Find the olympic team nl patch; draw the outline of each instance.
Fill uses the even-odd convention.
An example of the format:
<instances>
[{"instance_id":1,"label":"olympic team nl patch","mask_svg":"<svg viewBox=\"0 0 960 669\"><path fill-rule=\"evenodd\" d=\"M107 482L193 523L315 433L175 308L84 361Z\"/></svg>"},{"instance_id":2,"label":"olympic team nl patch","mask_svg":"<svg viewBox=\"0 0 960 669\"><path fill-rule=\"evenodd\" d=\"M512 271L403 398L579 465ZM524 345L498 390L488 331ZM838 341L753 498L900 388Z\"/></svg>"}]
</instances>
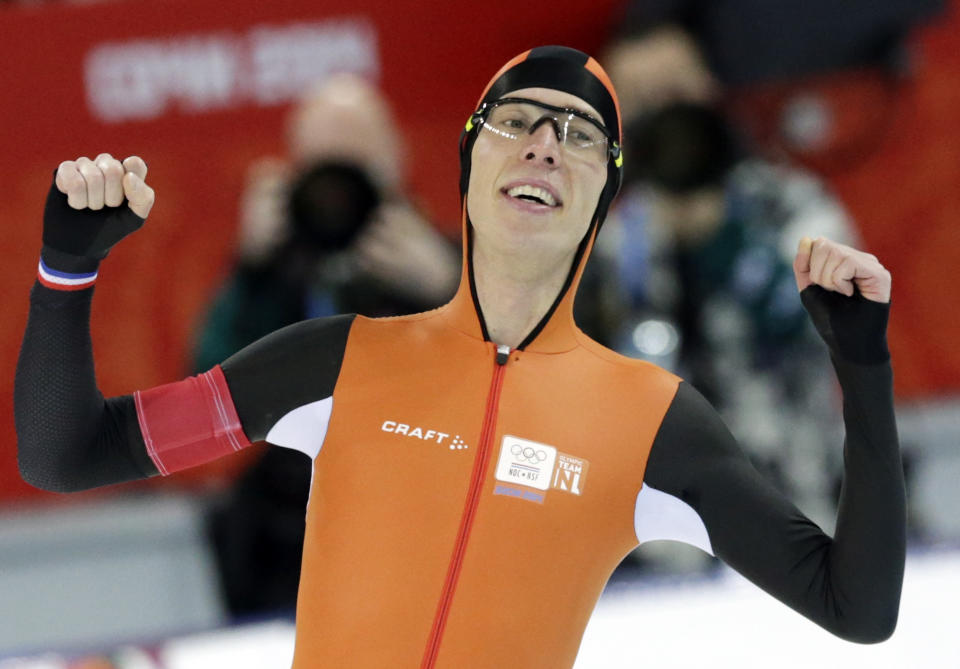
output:
<instances>
[{"instance_id":1,"label":"olympic team nl patch","mask_svg":"<svg viewBox=\"0 0 960 669\"><path fill-rule=\"evenodd\" d=\"M512 496L543 504L546 490L554 489L581 496L589 463L585 460L558 451L556 447L505 434L503 439L495 474L495 479L511 485L495 485L494 494Z\"/></svg>"}]
</instances>

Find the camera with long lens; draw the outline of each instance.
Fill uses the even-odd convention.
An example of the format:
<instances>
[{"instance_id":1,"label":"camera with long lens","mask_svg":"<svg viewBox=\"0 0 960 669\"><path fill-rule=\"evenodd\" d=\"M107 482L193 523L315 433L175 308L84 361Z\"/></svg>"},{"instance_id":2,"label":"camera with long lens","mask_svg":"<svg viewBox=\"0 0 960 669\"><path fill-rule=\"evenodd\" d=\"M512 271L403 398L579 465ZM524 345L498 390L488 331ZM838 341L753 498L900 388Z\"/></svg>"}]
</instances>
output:
<instances>
[{"instance_id":1,"label":"camera with long lens","mask_svg":"<svg viewBox=\"0 0 960 669\"><path fill-rule=\"evenodd\" d=\"M322 161L313 165L299 174L294 180L289 191L288 212L291 229L291 242L297 246L318 253L328 254L346 250L369 223L372 214L381 203L381 196L366 172L358 166L344 162Z\"/></svg>"},{"instance_id":2,"label":"camera with long lens","mask_svg":"<svg viewBox=\"0 0 960 669\"><path fill-rule=\"evenodd\" d=\"M707 105L683 102L676 102L638 116L628 123L624 134L628 145L625 180L629 183L644 182L677 195L688 194L706 187L721 185L729 172L741 156L739 142L732 128L719 110Z\"/></svg>"},{"instance_id":3,"label":"camera with long lens","mask_svg":"<svg viewBox=\"0 0 960 669\"><path fill-rule=\"evenodd\" d=\"M355 164L336 161L321 161L309 167L294 179L289 190L288 213L291 233L284 256L289 265L287 271L306 280L315 288L332 298L338 311L361 313L368 316L389 316L421 310L423 305L409 298L374 272L362 270L354 253L355 243L361 235L373 222L384 199L366 170Z\"/></svg>"}]
</instances>

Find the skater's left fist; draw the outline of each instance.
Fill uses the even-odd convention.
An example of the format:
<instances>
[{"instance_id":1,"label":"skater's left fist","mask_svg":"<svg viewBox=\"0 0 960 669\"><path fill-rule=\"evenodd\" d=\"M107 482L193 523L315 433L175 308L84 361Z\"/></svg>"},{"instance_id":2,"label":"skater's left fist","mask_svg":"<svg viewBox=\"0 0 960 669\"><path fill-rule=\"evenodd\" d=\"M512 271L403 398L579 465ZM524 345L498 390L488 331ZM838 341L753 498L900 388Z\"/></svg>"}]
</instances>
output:
<instances>
[{"instance_id":1,"label":"skater's left fist","mask_svg":"<svg viewBox=\"0 0 960 669\"><path fill-rule=\"evenodd\" d=\"M856 288L865 299L887 304L890 300L891 284L891 275L875 256L821 237L813 240L805 236L799 243L793 267L798 289L802 291L810 285L814 284L847 296L852 296Z\"/></svg>"}]
</instances>

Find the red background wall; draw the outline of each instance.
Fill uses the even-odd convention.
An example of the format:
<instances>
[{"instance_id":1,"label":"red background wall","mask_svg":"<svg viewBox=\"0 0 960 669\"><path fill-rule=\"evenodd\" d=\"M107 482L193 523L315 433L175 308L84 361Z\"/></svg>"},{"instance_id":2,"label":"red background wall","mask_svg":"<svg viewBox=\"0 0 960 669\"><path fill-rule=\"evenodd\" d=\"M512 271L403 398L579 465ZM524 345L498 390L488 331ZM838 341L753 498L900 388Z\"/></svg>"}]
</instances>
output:
<instances>
[{"instance_id":1,"label":"red background wall","mask_svg":"<svg viewBox=\"0 0 960 669\"><path fill-rule=\"evenodd\" d=\"M437 220L453 228L457 215L457 136L485 82L506 59L536 44L563 43L598 54L617 0L556 0L546 12L534 4L496 0L458 5L439 0L387 4L376 0L329 0L320 7L306 0L261 3L243 0L225 6L212 0L171 0L161 2L0 8L0 217L5 263L0 266L3 287L0 326L0 501L41 494L20 481L16 470L12 402L13 375L37 261L42 206L52 171L61 160L108 151L119 157L134 153L146 158L158 199L147 226L120 246L102 266L92 318L99 384L108 396L181 378L195 322L228 265L246 163L265 154L282 154L283 119L289 102L260 103L240 84L210 109L191 108L178 93L156 118L110 122L97 117L88 102L84 68L90 54L105 44L158 43L212 37L244 51L256 27L286 30L298 22L320 28L343 25L368 36L374 46L375 70L398 115L408 143L411 187ZM889 335L896 362L897 392L902 399L960 390L960 320L956 295L960 166L960 21L954 13L917 34L918 77L898 94L892 125L868 160L828 175L861 227L867 245L894 271L896 305ZM165 486L218 478L243 463L235 457L195 475L176 476ZM186 64L169 85L189 87L191 70Z\"/></svg>"},{"instance_id":2,"label":"red background wall","mask_svg":"<svg viewBox=\"0 0 960 669\"><path fill-rule=\"evenodd\" d=\"M886 262L894 278L889 340L894 359L897 392L901 398L921 398L940 393L960 392L960 260L960 13L954 1L948 14L915 35L916 78L903 85L896 100L880 100L874 104L889 105L886 131L877 138L877 146L858 167L832 175L832 184L852 212L871 251Z\"/></svg>"}]
</instances>

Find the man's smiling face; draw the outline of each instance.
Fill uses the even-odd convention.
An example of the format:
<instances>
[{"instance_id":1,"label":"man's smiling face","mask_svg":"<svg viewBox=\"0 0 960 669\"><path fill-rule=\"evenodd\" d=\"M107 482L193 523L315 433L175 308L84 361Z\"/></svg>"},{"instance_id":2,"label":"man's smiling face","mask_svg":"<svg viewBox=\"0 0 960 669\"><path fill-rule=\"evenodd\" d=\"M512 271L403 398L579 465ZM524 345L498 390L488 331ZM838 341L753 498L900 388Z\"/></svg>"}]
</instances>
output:
<instances>
[{"instance_id":1,"label":"man's smiling face","mask_svg":"<svg viewBox=\"0 0 960 669\"><path fill-rule=\"evenodd\" d=\"M553 255L573 253L587 231L607 177L607 162L565 148L558 140L553 123L543 122L531 133L523 132L514 140L481 130L473 146L467 200L468 212L477 236L494 242L496 246L507 244L514 248L528 248L532 251L544 251ZM560 107L573 108L600 120L600 114L582 99L571 94L547 88L527 88L511 92L503 97L524 98Z\"/></svg>"}]
</instances>

